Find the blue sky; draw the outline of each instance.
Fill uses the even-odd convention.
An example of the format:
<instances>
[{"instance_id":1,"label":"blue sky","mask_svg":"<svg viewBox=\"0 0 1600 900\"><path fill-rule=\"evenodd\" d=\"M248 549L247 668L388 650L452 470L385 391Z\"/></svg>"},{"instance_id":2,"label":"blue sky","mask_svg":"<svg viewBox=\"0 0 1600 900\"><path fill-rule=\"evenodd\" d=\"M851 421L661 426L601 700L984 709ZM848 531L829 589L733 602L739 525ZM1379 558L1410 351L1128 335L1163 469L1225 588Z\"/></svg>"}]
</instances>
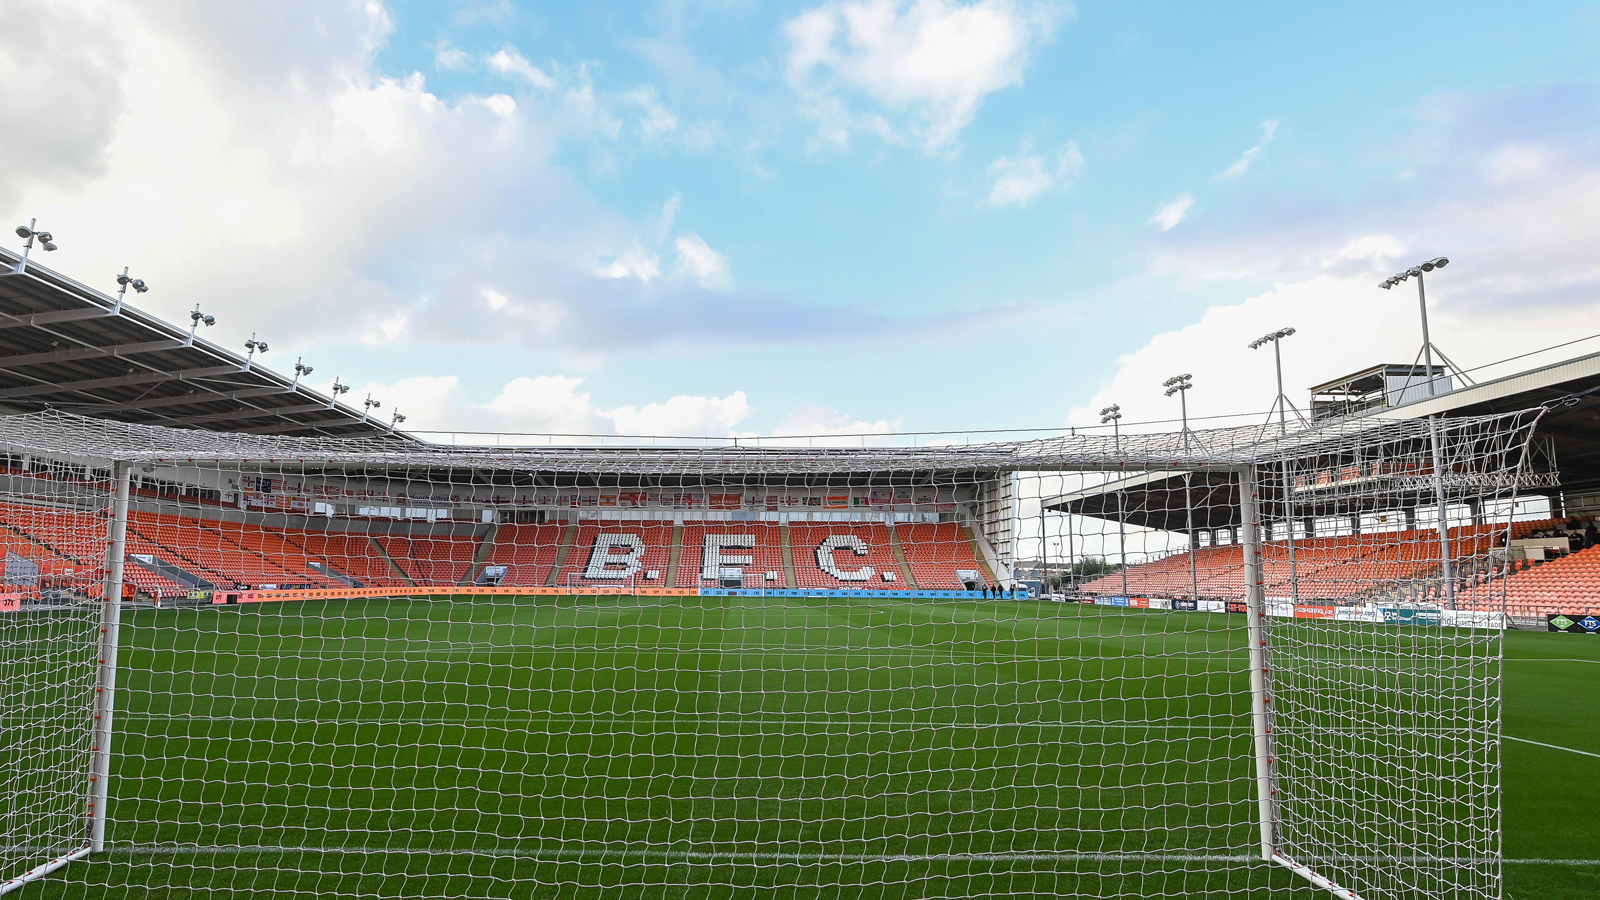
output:
<instances>
[{"instance_id":1,"label":"blue sky","mask_svg":"<svg viewBox=\"0 0 1600 900\"><path fill-rule=\"evenodd\" d=\"M1197 416L1265 409L1270 371L1243 344L1265 330L1296 325L1288 360L1291 391L1379 359L1408 360L1417 341L1414 306L1373 286L1396 269L1443 252L1457 261L1433 286L1439 342L1468 367L1577 336L1600 304L1592 247L1600 234L1600 88L1594 55L1600 15L1596 5L1165 4L893 2L539 4L503 2L290 3L282 12L208 3L81 3L30 6L0 41L1 128L32 139L0 143L0 205L52 227L63 248L48 263L84 280L129 264L155 286L144 305L175 318L198 301L219 317L216 340L271 335L280 370L298 356L405 411L413 427L692 434L972 429L1084 424L1105 401L1148 419L1173 413L1157 385L1176 371L1195 371Z\"/></svg>"}]
</instances>

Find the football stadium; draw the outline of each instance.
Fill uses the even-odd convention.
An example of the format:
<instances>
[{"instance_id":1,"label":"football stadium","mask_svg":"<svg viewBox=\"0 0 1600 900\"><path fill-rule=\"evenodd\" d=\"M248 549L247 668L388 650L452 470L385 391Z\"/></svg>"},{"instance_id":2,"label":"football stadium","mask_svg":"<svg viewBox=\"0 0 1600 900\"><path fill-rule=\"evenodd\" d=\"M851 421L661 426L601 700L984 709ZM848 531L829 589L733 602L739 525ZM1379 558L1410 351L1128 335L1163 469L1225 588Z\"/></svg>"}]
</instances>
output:
<instances>
[{"instance_id":1,"label":"football stadium","mask_svg":"<svg viewBox=\"0 0 1600 900\"><path fill-rule=\"evenodd\" d=\"M0 538L3 542L0 892L23 898L289 897L654 898L1214 897L1469 898L1593 896L1600 888L1600 827L1582 811L1600 731L1594 680L1600 633L1600 353L1474 384L1451 365L1378 363L1242 423L1200 430L1119 422L1004 440L983 434L842 442L787 440L437 443L261 364L253 338L244 355L205 340L203 315L173 323L0 249Z\"/></svg>"}]
</instances>

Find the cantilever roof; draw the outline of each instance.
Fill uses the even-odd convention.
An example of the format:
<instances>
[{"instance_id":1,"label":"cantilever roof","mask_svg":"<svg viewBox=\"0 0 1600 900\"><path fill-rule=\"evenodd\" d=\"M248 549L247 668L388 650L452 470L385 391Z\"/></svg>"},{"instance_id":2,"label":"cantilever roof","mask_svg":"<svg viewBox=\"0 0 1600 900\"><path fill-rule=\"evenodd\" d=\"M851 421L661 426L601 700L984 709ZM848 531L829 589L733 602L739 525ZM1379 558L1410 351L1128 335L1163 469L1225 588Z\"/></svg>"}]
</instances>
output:
<instances>
[{"instance_id":1,"label":"cantilever roof","mask_svg":"<svg viewBox=\"0 0 1600 900\"><path fill-rule=\"evenodd\" d=\"M188 331L127 304L115 311L116 299L30 261L24 274L13 273L19 255L0 247L0 408L23 412L54 408L92 417L130 422L152 422L181 428L266 434L347 437L389 435L388 423L364 419L363 414L259 364L199 337L190 342Z\"/></svg>"}]
</instances>

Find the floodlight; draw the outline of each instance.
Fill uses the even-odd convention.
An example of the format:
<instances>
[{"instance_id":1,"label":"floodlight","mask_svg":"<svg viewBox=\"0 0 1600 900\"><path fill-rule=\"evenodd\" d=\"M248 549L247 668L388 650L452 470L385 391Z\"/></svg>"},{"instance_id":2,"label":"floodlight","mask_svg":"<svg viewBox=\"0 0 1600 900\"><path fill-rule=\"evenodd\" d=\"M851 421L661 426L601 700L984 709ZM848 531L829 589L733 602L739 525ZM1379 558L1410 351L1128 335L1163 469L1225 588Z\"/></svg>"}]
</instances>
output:
<instances>
[{"instance_id":1,"label":"floodlight","mask_svg":"<svg viewBox=\"0 0 1600 900\"><path fill-rule=\"evenodd\" d=\"M131 286L139 293L143 293L148 291L148 285L140 279L134 279Z\"/></svg>"},{"instance_id":2,"label":"floodlight","mask_svg":"<svg viewBox=\"0 0 1600 900\"><path fill-rule=\"evenodd\" d=\"M1442 257L1438 257L1431 261L1436 268L1442 268L1449 264L1448 258Z\"/></svg>"},{"instance_id":3,"label":"floodlight","mask_svg":"<svg viewBox=\"0 0 1600 900\"><path fill-rule=\"evenodd\" d=\"M20 237L25 239L31 237L33 233L27 226L19 226L15 229L15 233Z\"/></svg>"}]
</instances>

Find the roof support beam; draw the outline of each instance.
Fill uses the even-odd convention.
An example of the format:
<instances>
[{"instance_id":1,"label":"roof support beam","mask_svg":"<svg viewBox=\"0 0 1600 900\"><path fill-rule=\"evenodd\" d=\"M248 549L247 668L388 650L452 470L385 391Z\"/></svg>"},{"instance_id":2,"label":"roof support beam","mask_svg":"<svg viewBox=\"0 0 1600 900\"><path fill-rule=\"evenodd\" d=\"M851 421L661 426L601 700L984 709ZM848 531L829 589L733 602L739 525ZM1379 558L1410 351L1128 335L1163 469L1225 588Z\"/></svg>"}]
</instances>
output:
<instances>
[{"instance_id":1,"label":"roof support beam","mask_svg":"<svg viewBox=\"0 0 1600 900\"><path fill-rule=\"evenodd\" d=\"M0 329L31 326L62 322L108 317L114 315L113 310L95 307L65 310L47 311L29 314L0 314Z\"/></svg>"},{"instance_id":2,"label":"roof support beam","mask_svg":"<svg viewBox=\"0 0 1600 900\"><path fill-rule=\"evenodd\" d=\"M173 381L188 381L209 376L230 374L239 372L239 366L229 365L185 370L174 372L145 372L136 374L12 388L0 388L0 399L13 399L61 393L72 393L106 388Z\"/></svg>"},{"instance_id":3,"label":"roof support beam","mask_svg":"<svg viewBox=\"0 0 1600 900\"><path fill-rule=\"evenodd\" d=\"M199 393L110 404L72 407L72 411L85 415L94 415L98 413L111 413L136 409L153 409L166 407L199 404L289 393L292 389L288 386L274 386L239 390L229 392Z\"/></svg>"},{"instance_id":4,"label":"roof support beam","mask_svg":"<svg viewBox=\"0 0 1600 900\"><path fill-rule=\"evenodd\" d=\"M97 347L92 346L30 354L0 356L0 369L9 369L26 366L41 365L58 362L109 357L119 357L179 348L185 346L184 342L170 339Z\"/></svg>"},{"instance_id":5,"label":"roof support beam","mask_svg":"<svg viewBox=\"0 0 1600 900\"><path fill-rule=\"evenodd\" d=\"M193 416L175 416L175 420L188 424L194 424L217 421L239 420L279 416L301 413L321 411L334 411L338 409L325 402L316 404L267 409L255 408L248 408L225 413L215 413ZM309 426L290 423L296 427L309 427Z\"/></svg>"}]
</instances>

